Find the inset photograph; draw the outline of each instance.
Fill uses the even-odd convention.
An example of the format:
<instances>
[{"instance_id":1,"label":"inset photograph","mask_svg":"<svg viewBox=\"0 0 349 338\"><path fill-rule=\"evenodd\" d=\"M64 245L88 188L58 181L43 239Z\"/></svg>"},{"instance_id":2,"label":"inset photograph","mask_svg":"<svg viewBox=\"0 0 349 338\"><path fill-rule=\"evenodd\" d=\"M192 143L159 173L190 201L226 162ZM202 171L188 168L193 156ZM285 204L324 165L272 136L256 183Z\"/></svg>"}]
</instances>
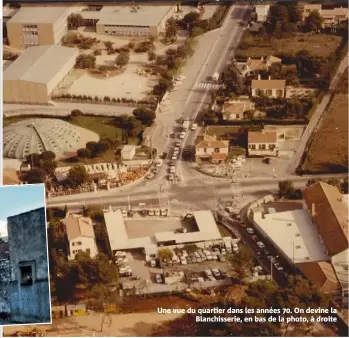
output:
<instances>
[{"instance_id":1,"label":"inset photograph","mask_svg":"<svg viewBox=\"0 0 349 338\"><path fill-rule=\"evenodd\" d=\"M50 295L48 263L45 200L44 184L0 187L0 315L0 325L30 324L51 323Z\"/></svg>"}]
</instances>

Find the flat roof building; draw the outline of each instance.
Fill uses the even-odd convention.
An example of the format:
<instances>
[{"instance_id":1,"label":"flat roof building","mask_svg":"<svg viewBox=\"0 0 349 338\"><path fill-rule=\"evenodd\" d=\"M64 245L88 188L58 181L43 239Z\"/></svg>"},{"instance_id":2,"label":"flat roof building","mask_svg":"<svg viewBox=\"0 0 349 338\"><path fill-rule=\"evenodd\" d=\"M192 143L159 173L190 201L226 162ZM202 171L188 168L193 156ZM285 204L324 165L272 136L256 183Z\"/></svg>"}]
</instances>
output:
<instances>
[{"instance_id":1,"label":"flat roof building","mask_svg":"<svg viewBox=\"0 0 349 338\"><path fill-rule=\"evenodd\" d=\"M59 85L74 66L78 55L78 50L74 48L63 47L56 45L47 45L28 48L9 66L5 70L3 76L3 102L9 103L48 104L53 90Z\"/></svg>"},{"instance_id":2,"label":"flat roof building","mask_svg":"<svg viewBox=\"0 0 349 338\"><path fill-rule=\"evenodd\" d=\"M159 32L165 29L166 21L174 14L174 6L125 6L109 6L107 5L102 7L99 11L86 10L79 12L85 21L86 25L90 25L95 26L97 34L102 34L126 36L157 36Z\"/></svg>"},{"instance_id":3,"label":"flat roof building","mask_svg":"<svg viewBox=\"0 0 349 338\"><path fill-rule=\"evenodd\" d=\"M9 43L12 47L21 49L33 46L55 44L61 41L62 37L67 33L67 18L72 11L72 7L58 6L37 6L33 7L29 6L27 7L21 7L17 13L7 21L7 27Z\"/></svg>"},{"instance_id":4,"label":"flat roof building","mask_svg":"<svg viewBox=\"0 0 349 338\"><path fill-rule=\"evenodd\" d=\"M106 212L104 213L104 217L109 239L111 251L115 252L119 250L144 249L146 254L150 252L152 253L156 252L158 247L162 245L170 245L209 241L221 239L221 236L211 211L197 211L193 213L197 225L198 231L183 233L177 233L173 231L157 232L152 235L148 236L130 238L129 234L127 232L125 221L120 210Z\"/></svg>"}]
</instances>

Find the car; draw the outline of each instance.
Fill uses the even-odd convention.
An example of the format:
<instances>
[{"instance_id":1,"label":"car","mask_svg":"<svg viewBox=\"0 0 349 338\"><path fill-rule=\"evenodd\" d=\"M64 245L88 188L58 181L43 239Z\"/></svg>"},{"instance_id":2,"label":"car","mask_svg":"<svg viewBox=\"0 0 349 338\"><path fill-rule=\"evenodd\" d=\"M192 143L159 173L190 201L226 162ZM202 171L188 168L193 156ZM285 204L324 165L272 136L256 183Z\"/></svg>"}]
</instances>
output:
<instances>
[{"instance_id":1,"label":"car","mask_svg":"<svg viewBox=\"0 0 349 338\"><path fill-rule=\"evenodd\" d=\"M155 211L155 216L160 216L160 211L161 210L157 209Z\"/></svg>"},{"instance_id":2,"label":"car","mask_svg":"<svg viewBox=\"0 0 349 338\"><path fill-rule=\"evenodd\" d=\"M180 261L182 265L186 265L187 263L187 261L183 256Z\"/></svg>"},{"instance_id":3,"label":"car","mask_svg":"<svg viewBox=\"0 0 349 338\"><path fill-rule=\"evenodd\" d=\"M212 277L212 272L211 271L207 269L207 270L204 271L205 274L207 278Z\"/></svg>"},{"instance_id":4,"label":"car","mask_svg":"<svg viewBox=\"0 0 349 338\"><path fill-rule=\"evenodd\" d=\"M197 257L199 258L196 258L196 261L197 263L201 263L203 261L201 257Z\"/></svg>"},{"instance_id":5,"label":"car","mask_svg":"<svg viewBox=\"0 0 349 338\"><path fill-rule=\"evenodd\" d=\"M145 179L149 180L153 178L155 176L154 173L151 172L149 173L145 176Z\"/></svg>"},{"instance_id":6,"label":"car","mask_svg":"<svg viewBox=\"0 0 349 338\"><path fill-rule=\"evenodd\" d=\"M194 256L189 257L191 258L192 263L197 263L197 258Z\"/></svg>"},{"instance_id":7,"label":"car","mask_svg":"<svg viewBox=\"0 0 349 338\"><path fill-rule=\"evenodd\" d=\"M161 216L167 216L167 209L161 209L160 212Z\"/></svg>"},{"instance_id":8,"label":"car","mask_svg":"<svg viewBox=\"0 0 349 338\"><path fill-rule=\"evenodd\" d=\"M270 164L272 160L270 159L272 158L264 158L263 161L263 163Z\"/></svg>"},{"instance_id":9,"label":"car","mask_svg":"<svg viewBox=\"0 0 349 338\"><path fill-rule=\"evenodd\" d=\"M246 228L247 233L251 234L251 235L255 233L253 229L249 227L250 228Z\"/></svg>"},{"instance_id":10,"label":"car","mask_svg":"<svg viewBox=\"0 0 349 338\"><path fill-rule=\"evenodd\" d=\"M197 123L193 123L191 126L191 130L193 131L197 129L198 125Z\"/></svg>"},{"instance_id":11,"label":"car","mask_svg":"<svg viewBox=\"0 0 349 338\"><path fill-rule=\"evenodd\" d=\"M180 277L184 278L185 275L183 271L179 271L178 274Z\"/></svg>"},{"instance_id":12,"label":"car","mask_svg":"<svg viewBox=\"0 0 349 338\"><path fill-rule=\"evenodd\" d=\"M185 132L181 132L179 136L180 139L184 139L186 134Z\"/></svg>"},{"instance_id":13,"label":"car","mask_svg":"<svg viewBox=\"0 0 349 338\"><path fill-rule=\"evenodd\" d=\"M263 270L262 266L258 265L259 266L255 266L255 270L259 272L262 272Z\"/></svg>"},{"instance_id":14,"label":"car","mask_svg":"<svg viewBox=\"0 0 349 338\"><path fill-rule=\"evenodd\" d=\"M175 138L176 136L176 134L175 133L171 133L170 136L171 138Z\"/></svg>"},{"instance_id":15,"label":"car","mask_svg":"<svg viewBox=\"0 0 349 338\"><path fill-rule=\"evenodd\" d=\"M177 158L178 160L177 155L173 154L171 158L173 160L177 160Z\"/></svg>"},{"instance_id":16,"label":"car","mask_svg":"<svg viewBox=\"0 0 349 338\"><path fill-rule=\"evenodd\" d=\"M156 174L158 173L160 169L157 167L153 168L152 167L152 171L155 175Z\"/></svg>"},{"instance_id":17,"label":"car","mask_svg":"<svg viewBox=\"0 0 349 338\"><path fill-rule=\"evenodd\" d=\"M207 260L213 260L213 256L210 254L208 255L206 255Z\"/></svg>"},{"instance_id":18,"label":"car","mask_svg":"<svg viewBox=\"0 0 349 338\"><path fill-rule=\"evenodd\" d=\"M156 266L156 262L154 259L150 261L150 266L153 268L157 267Z\"/></svg>"},{"instance_id":19,"label":"car","mask_svg":"<svg viewBox=\"0 0 349 338\"><path fill-rule=\"evenodd\" d=\"M214 276L210 276L209 278L208 276L209 281L216 281L216 278Z\"/></svg>"},{"instance_id":20,"label":"car","mask_svg":"<svg viewBox=\"0 0 349 338\"><path fill-rule=\"evenodd\" d=\"M148 211L148 215L150 216L154 216L155 213L154 210L150 209Z\"/></svg>"},{"instance_id":21,"label":"car","mask_svg":"<svg viewBox=\"0 0 349 338\"><path fill-rule=\"evenodd\" d=\"M169 164L169 166L175 166L176 164L176 162L175 161L171 161Z\"/></svg>"},{"instance_id":22,"label":"car","mask_svg":"<svg viewBox=\"0 0 349 338\"><path fill-rule=\"evenodd\" d=\"M213 253L212 256L213 261L214 260L218 260L218 255L217 255Z\"/></svg>"},{"instance_id":23,"label":"car","mask_svg":"<svg viewBox=\"0 0 349 338\"><path fill-rule=\"evenodd\" d=\"M129 210L128 213L128 217L133 217L134 213L132 210Z\"/></svg>"},{"instance_id":24,"label":"car","mask_svg":"<svg viewBox=\"0 0 349 338\"><path fill-rule=\"evenodd\" d=\"M199 252L195 251L194 254L194 255L196 258L200 258L200 256Z\"/></svg>"},{"instance_id":25,"label":"car","mask_svg":"<svg viewBox=\"0 0 349 338\"><path fill-rule=\"evenodd\" d=\"M161 158L159 159L166 159L167 155L168 155L167 152L162 152L159 157Z\"/></svg>"},{"instance_id":26,"label":"car","mask_svg":"<svg viewBox=\"0 0 349 338\"><path fill-rule=\"evenodd\" d=\"M239 250L239 248L237 244L233 244L233 250L234 252L238 252Z\"/></svg>"},{"instance_id":27,"label":"car","mask_svg":"<svg viewBox=\"0 0 349 338\"><path fill-rule=\"evenodd\" d=\"M252 240L256 242L260 240L259 239L256 235L252 235L251 238Z\"/></svg>"},{"instance_id":28,"label":"car","mask_svg":"<svg viewBox=\"0 0 349 338\"><path fill-rule=\"evenodd\" d=\"M219 255L218 257L219 261L224 262L226 261L226 259L223 255Z\"/></svg>"},{"instance_id":29,"label":"car","mask_svg":"<svg viewBox=\"0 0 349 338\"><path fill-rule=\"evenodd\" d=\"M229 207L227 207L224 209L230 213L233 213L234 212L234 208L227 206Z\"/></svg>"},{"instance_id":30,"label":"car","mask_svg":"<svg viewBox=\"0 0 349 338\"><path fill-rule=\"evenodd\" d=\"M221 270L220 269L220 273L223 279L227 278L227 273L225 271Z\"/></svg>"},{"instance_id":31,"label":"car","mask_svg":"<svg viewBox=\"0 0 349 338\"><path fill-rule=\"evenodd\" d=\"M162 283L163 282L161 274L156 274L156 282L158 283Z\"/></svg>"},{"instance_id":32,"label":"car","mask_svg":"<svg viewBox=\"0 0 349 338\"><path fill-rule=\"evenodd\" d=\"M176 169L174 166L171 166L169 170L170 173L175 173Z\"/></svg>"},{"instance_id":33,"label":"car","mask_svg":"<svg viewBox=\"0 0 349 338\"><path fill-rule=\"evenodd\" d=\"M263 242L259 241L256 243L258 247L262 249L263 248L265 248L265 244Z\"/></svg>"},{"instance_id":34,"label":"car","mask_svg":"<svg viewBox=\"0 0 349 338\"><path fill-rule=\"evenodd\" d=\"M122 215L123 217L127 217L128 215L127 210L122 210Z\"/></svg>"},{"instance_id":35,"label":"car","mask_svg":"<svg viewBox=\"0 0 349 338\"><path fill-rule=\"evenodd\" d=\"M216 255L220 255L220 250L217 248L216 248L213 250Z\"/></svg>"},{"instance_id":36,"label":"car","mask_svg":"<svg viewBox=\"0 0 349 338\"><path fill-rule=\"evenodd\" d=\"M279 271L282 271L283 269L283 267L278 263L274 263L275 268Z\"/></svg>"},{"instance_id":37,"label":"car","mask_svg":"<svg viewBox=\"0 0 349 338\"><path fill-rule=\"evenodd\" d=\"M179 148L181 146L181 142L180 141L176 141L174 145L176 145L174 146Z\"/></svg>"},{"instance_id":38,"label":"car","mask_svg":"<svg viewBox=\"0 0 349 338\"><path fill-rule=\"evenodd\" d=\"M221 250L221 254L224 255L228 254L227 253L225 248L222 248Z\"/></svg>"},{"instance_id":39,"label":"car","mask_svg":"<svg viewBox=\"0 0 349 338\"><path fill-rule=\"evenodd\" d=\"M211 270L213 274L213 275L215 278L219 278L221 276L219 270L217 269L213 269Z\"/></svg>"}]
</instances>

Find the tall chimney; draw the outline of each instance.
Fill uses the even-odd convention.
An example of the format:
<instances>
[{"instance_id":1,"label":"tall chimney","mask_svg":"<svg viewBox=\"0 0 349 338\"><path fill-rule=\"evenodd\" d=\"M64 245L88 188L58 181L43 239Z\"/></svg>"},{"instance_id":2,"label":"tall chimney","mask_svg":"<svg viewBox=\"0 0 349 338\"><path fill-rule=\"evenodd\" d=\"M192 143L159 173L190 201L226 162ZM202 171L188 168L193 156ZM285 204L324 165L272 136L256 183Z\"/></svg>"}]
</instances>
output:
<instances>
[{"instance_id":1,"label":"tall chimney","mask_svg":"<svg viewBox=\"0 0 349 338\"><path fill-rule=\"evenodd\" d=\"M269 76L268 79L271 80L271 76Z\"/></svg>"},{"instance_id":2,"label":"tall chimney","mask_svg":"<svg viewBox=\"0 0 349 338\"><path fill-rule=\"evenodd\" d=\"M314 217L316 216L315 203L312 203L311 208L311 216Z\"/></svg>"}]
</instances>

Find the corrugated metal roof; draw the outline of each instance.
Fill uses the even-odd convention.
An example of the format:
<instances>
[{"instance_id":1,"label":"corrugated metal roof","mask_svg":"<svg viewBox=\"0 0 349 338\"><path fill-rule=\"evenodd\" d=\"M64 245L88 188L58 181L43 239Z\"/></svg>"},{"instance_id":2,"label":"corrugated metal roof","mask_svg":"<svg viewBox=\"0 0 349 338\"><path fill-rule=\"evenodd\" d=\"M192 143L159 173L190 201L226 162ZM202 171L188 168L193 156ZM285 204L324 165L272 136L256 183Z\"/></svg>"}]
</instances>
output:
<instances>
[{"instance_id":1,"label":"corrugated metal roof","mask_svg":"<svg viewBox=\"0 0 349 338\"><path fill-rule=\"evenodd\" d=\"M4 72L3 77L3 81L13 81L20 80L45 84L48 84L61 70L66 64L70 60L78 55L78 49L54 45L45 45L41 46L31 47L25 50L23 54L18 57Z\"/></svg>"}]
</instances>

